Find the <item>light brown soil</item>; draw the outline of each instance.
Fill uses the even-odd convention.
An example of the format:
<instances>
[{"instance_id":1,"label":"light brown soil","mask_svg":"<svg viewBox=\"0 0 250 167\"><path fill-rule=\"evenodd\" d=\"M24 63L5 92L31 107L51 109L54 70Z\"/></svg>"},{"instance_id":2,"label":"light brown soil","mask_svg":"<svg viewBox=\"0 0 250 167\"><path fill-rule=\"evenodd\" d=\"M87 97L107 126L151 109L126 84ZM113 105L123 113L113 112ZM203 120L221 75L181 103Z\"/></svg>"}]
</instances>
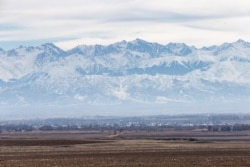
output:
<instances>
[{"instance_id":1,"label":"light brown soil","mask_svg":"<svg viewBox=\"0 0 250 167\"><path fill-rule=\"evenodd\" d=\"M86 140L50 139L0 139L0 167L73 167L88 166L117 167L121 166L126 167L140 166L147 167L164 167L169 166L173 167L178 166L188 167L203 166L250 166L250 142L245 141L211 142L190 141L184 140L174 140L132 139L133 140L119 139Z\"/></svg>"}]
</instances>

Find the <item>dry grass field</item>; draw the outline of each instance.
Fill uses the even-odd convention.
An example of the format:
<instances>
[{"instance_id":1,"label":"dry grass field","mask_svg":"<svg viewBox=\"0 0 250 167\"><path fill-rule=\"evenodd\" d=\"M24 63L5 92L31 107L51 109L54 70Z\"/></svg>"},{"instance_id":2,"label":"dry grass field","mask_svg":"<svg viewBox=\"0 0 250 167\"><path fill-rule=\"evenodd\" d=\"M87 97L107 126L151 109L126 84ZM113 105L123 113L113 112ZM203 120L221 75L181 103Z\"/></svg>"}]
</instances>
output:
<instances>
[{"instance_id":1,"label":"dry grass field","mask_svg":"<svg viewBox=\"0 0 250 167\"><path fill-rule=\"evenodd\" d=\"M226 141L227 136L223 135L224 141L220 140L197 140L193 141L188 139L174 138L157 138L147 138L143 137L133 138L134 139L123 137L122 139L116 136L100 137L99 139L94 135L95 138L81 138L82 133L77 138L77 134L69 134L69 136L75 136L75 138L67 138L63 132L64 138L53 138L51 133L47 139L45 134L32 134L18 134L7 134L3 137L0 138L0 167L73 167L88 166L117 167L121 166L125 167L140 166L153 167L180 166L184 167L205 166L250 166L250 140L247 140L244 136L243 140L230 140ZM44 137L39 138L40 135Z\"/></svg>"}]
</instances>

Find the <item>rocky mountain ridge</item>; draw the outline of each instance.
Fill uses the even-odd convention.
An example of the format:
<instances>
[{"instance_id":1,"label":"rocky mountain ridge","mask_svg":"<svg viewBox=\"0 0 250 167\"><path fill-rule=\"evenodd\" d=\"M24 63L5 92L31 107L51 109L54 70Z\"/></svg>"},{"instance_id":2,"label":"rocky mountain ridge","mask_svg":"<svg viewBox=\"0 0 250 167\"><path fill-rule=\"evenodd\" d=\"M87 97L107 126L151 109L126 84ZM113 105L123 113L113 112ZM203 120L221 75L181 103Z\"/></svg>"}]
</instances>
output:
<instances>
[{"instance_id":1,"label":"rocky mountain ridge","mask_svg":"<svg viewBox=\"0 0 250 167\"><path fill-rule=\"evenodd\" d=\"M182 43L170 43L166 45L144 41L145 40L137 39L133 41L123 41L105 46L101 45L81 45L69 50L65 51L50 43L39 46L33 46L27 47L21 46L18 48L6 51L1 48L0 53L0 105L18 105L50 104L57 105L88 104L152 103L153 104L177 102L178 103L189 103L203 101L222 101L226 102L247 100L245 101L250 101L250 43L241 40L231 43L225 43L218 46L204 47L199 49Z\"/></svg>"}]
</instances>

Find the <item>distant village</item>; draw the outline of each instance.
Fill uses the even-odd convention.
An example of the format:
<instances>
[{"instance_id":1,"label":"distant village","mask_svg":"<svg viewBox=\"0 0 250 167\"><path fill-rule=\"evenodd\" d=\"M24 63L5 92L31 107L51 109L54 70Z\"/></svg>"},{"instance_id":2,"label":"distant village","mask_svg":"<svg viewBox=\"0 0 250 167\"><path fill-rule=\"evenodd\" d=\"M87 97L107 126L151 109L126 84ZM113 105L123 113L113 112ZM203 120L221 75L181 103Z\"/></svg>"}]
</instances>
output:
<instances>
[{"instance_id":1,"label":"distant village","mask_svg":"<svg viewBox=\"0 0 250 167\"><path fill-rule=\"evenodd\" d=\"M231 114L222 114L218 115L214 114L196 114L192 115L163 115L153 116L131 117L117 117L97 116L93 116L78 118L64 118L44 119L22 120L18 120L0 121L0 133L9 132L18 132L41 131L75 131L73 130L81 131L81 130L85 131L98 130L101 132L108 130L117 133L121 132L125 130L142 130L150 132L150 131L179 130L199 130L205 132L241 131L246 130L250 130L250 114L243 114L239 115Z\"/></svg>"}]
</instances>

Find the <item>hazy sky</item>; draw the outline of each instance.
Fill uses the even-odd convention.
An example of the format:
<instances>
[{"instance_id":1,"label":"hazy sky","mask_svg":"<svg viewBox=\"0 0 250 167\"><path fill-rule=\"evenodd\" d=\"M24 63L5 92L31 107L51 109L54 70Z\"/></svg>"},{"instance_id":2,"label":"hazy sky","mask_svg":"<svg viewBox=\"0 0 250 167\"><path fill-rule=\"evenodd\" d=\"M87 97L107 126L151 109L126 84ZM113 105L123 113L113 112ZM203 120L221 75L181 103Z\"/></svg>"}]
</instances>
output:
<instances>
[{"instance_id":1,"label":"hazy sky","mask_svg":"<svg viewBox=\"0 0 250 167\"><path fill-rule=\"evenodd\" d=\"M107 44L123 40L131 40L138 38L154 42L158 42L164 44L171 42L183 42L198 47L235 41L240 38L250 42L250 1L248 0L151 0L59 0L0 0L0 48L8 49L16 47L20 45L36 45L48 42L52 42L65 49L69 49L80 44Z\"/></svg>"}]
</instances>

